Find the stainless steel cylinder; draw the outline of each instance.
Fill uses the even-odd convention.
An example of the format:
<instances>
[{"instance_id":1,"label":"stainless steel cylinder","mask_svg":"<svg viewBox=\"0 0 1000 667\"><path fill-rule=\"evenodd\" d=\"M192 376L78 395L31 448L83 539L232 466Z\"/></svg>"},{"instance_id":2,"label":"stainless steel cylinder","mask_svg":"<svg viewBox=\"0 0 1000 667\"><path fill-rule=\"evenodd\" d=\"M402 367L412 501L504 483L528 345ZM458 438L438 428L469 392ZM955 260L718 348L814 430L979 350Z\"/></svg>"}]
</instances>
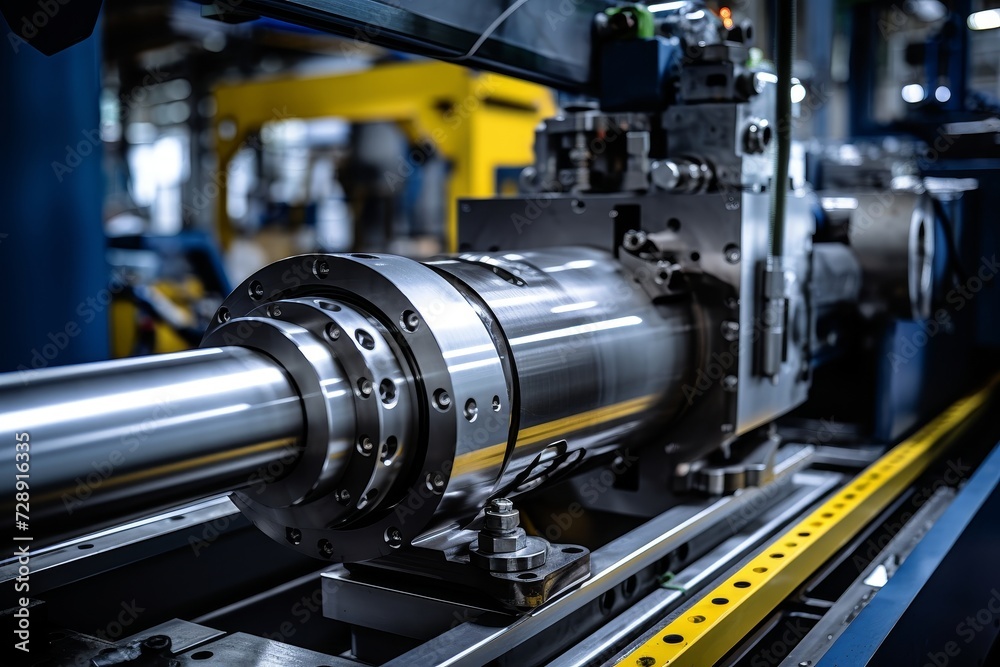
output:
<instances>
[{"instance_id":1,"label":"stainless steel cylinder","mask_svg":"<svg viewBox=\"0 0 1000 667\"><path fill-rule=\"evenodd\" d=\"M640 427L669 420L681 409L681 389L694 362L695 334L687 300L655 304L611 255L585 247L456 257L423 264L397 256L313 255L291 258L262 269L234 291L218 311L199 351L39 372L23 383L18 375L0 380L0 416L12 442L19 433L29 434L32 525L49 533L99 524L215 492L234 490L233 500L265 533L306 553L331 560L360 561L390 553L436 526L472 518L491 496L521 493L589 458L625 444ZM3 499L16 498L13 479L6 479Z\"/></svg>"},{"instance_id":2,"label":"stainless steel cylinder","mask_svg":"<svg viewBox=\"0 0 1000 667\"><path fill-rule=\"evenodd\" d=\"M467 254L429 264L449 276L471 301L480 303L486 322L494 320L502 332L504 353L510 356L519 407L516 433L502 459L505 465L496 489L511 493L507 486L533 466L537 475L563 450L594 456L609 446L620 445L632 428L654 417L665 421L676 414L682 402L681 388L692 363L695 345L690 310L686 303L657 307L608 252L576 247L511 253ZM482 449L457 454L456 472L470 475L487 460Z\"/></svg>"},{"instance_id":3,"label":"stainless steel cylinder","mask_svg":"<svg viewBox=\"0 0 1000 667\"><path fill-rule=\"evenodd\" d=\"M225 332L255 321L295 323L324 341L342 367L355 398L355 446L346 451L342 474L302 501L282 506L237 492L233 500L265 533L302 551L326 559L351 562L385 555L434 529L472 519L490 497L522 493L585 460L626 444L640 429L667 422L681 409L682 389L695 362L696 337L689 300L682 298L656 304L609 253L577 247L527 252L456 256L423 263L389 255L309 255L283 260L253 275L226 300L205 340L210 344L243 344L239 336L228 339Z\"/></svg>"},{"instance_id":4,"label":"stainless steel cylinder","mask_svg":"<svg viewBox=\"0 0 1000 667\"><path fill-rule=\"evenodd\" d=\"M230 346L0 376L0 423L11 461L0 485L0 502L9 517L14 517L17 493L23 488L25 527L21 532L40 543L54 536L78 532L190 499L252 485L264 476L282 477L299 456L298 442L303 431L303 411L297 390L283 369L268 356L248 349Z\"/></svg>"}]
</instances>

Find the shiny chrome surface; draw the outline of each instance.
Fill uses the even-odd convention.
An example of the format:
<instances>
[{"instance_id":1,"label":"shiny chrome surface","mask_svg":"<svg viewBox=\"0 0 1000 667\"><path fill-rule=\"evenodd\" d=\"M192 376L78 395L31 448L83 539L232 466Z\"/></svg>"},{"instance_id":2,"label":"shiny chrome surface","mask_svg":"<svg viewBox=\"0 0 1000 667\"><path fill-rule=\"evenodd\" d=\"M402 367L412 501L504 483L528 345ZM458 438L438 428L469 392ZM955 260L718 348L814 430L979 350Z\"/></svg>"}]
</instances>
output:
<instances>
[{"instance_id":1,"label":"shiny chrome surface","mask_svg":"<svg viewBox=\"0 0 1000 667\"><path fill-rule=\"evenodd\" d=\"M13 429L29 432L38 461L32 489L44 510L33 512L33 521L59 520L95 530L104 520L125 518L123 507L139 512L225 490L236 490L232 501L271 537L314 556L337 561L361 561L391 553L427 531L471 520L492 494L521 492L538 485L556 471L630 442L641 426L654 432L679 412L697 341L688 299L655 304L610 254L585 247L443 259L426 265L400 257L367 255L311 255L286 259L260 271L234 291L219 310L200 351L40 373L23 389L12 376L1 389Z\"/></svg>"},{"instance_id":2,"label":"shiny chrome surface","mask_svg":"<svg viewBox=\"0 0 1000 667\"><path fill-rule=\"evenodd\" d=\"M189 499L251 485L260 469L298 456L297 442L302 434L303 416L299 395L284 370L266 355L242 348L213 348L174 354L106 362L5 376L0 379L0 416L5 441L14 443L16 433L27 433L30 440L30 520L28 533L36 543L163 507ZM2 480L3 507L14 514L15 478L13 472Z\"/></svg>"},{"instance_id":3,"label":"shiny chrome surface","mask_svg":"<svg viewBox=\"0 0 1000 667\"><path fill-rule=\"evenodd\" d=\"M273 321L287 318L321 340L339 364L354 391L355 423L354 441L361 446L367 434L379 447L394 435L403 449L387 469L377 471L389 486L380 483L361 514L342 521L329 511L329 502L356 503L359 497L352 489L349 498L342 493L352 481L370 482L370 472L354 473L355 462L364 456L351 447L344 476L324 493L291 505L256 502L237 493L233 500L265 533L307 554L334 561L357 562L393 553L433 525L446 524L474 514L486 499L500 473L510 435L511 381L496 341L468 300L441 276L418 262L390 255L353 254L349 255L307 255L289 258L261 270L234 291L224 303L206 340L214 338L229 323L265 315ZM367 407L379 400L382 379L392 380L407 396L373 414ZM477 477L453 474L465 453L491 452ZM316 308L327 311L322 319L316 316ZM296 379L301 373L288 369Z\"/></svg>"},{"instance_id":4,"label":"shiny chrome surface","mask_svg":"<svg viewBox=\"0 0 1000 667\"><path fill-rule=\"evenodd\" d=\"M565 438L569 451L586 449L589 456L609 445L618 445L639 423L653 419L667 421L676 414L682 402L681 388L689 374L696 345L689 304L685 301L656 307L610 254L589 248L559 248L515 253L467 254L431 262L432 267L450 276L472 301L480 301L486 318L496 320L511 358L519 405L517 431L508 460L502 486L526 469L547 447ZM553 459L562 452L552 451Z\"/></svg>"}]
</instances>

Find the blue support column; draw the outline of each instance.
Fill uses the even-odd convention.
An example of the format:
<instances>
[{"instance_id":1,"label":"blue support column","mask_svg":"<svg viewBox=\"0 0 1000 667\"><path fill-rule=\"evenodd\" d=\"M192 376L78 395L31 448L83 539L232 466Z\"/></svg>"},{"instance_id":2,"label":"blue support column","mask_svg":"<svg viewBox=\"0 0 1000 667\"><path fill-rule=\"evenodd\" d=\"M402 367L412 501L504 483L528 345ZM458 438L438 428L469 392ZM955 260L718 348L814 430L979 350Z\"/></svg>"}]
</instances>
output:
<instances>
[{"instance_id":1,"label":"blue support column","mask_svg":"<svg viewBox=\"0 0 1000 667\"><path fill-rule=\"evenodd\" d=\"M102 224L103 178L99 115L100 73L100 29L87 39L53 56L44 56L22 41L0 18L0 87L4 98L0 108L2 159L0 183L0 273L3 277L4 326L0 341L0 372L101 360L108 357L108 308L111 292L117 285L110 283Z\"/></svg>"}]
</instances>

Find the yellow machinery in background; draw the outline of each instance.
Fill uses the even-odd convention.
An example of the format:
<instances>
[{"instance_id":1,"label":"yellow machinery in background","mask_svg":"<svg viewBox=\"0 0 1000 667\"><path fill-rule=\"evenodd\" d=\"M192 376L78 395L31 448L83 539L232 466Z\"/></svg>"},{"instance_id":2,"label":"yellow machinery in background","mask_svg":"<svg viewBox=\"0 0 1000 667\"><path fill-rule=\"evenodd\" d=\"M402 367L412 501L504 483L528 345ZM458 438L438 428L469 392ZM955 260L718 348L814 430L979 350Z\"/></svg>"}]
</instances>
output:
<instances>
[{"instance_id":1,"label":"yellow machinery in background","mask_svg":"<svg viewBox=\"0 0 1000 667\"><path fill-rule=\"evenodd\" d=\"M430 145L452 165L446 191L447 215L445 223L446 250L456 251L457 199L464 197L489 197L497 194L498 169L527 166L533 162L533 131L540 121L556 113L553 95L548 88L500 75L473 71L456 65L428 61L381 65L364 71L308 78L284 78L219 85L215 91L217 109L215 129L220 191L216 199L218 239L225 250L235 235L227 211L226 175L232 158L269 122L291 119L338 118L352 122L396 122L414 145ZM133 299L116 298L111 311L113 357L136 355L145 336L151 343L142 353L166 353L190 348L190 344L167 321L144 319ZM156 300L182 320L194 320L193 303L206 295L196 276L181 284L168 281L149 286L149 292L161 297Z\"/></svg>"},{"instance_id":2,"label":"yellow machinery in background","mask_svg":"<svg viewBox=\"0 0 1000 667\"><path fill-rule=\"evenodd\" d=\"M414 145L431 144L451 165L446 201L445 241L448 251L456 251L457 199L465 197L487 197L495 195L497 168L525 166L533 162L533 131L540 121L556 113L553 95L548 88L492 73L484 73L442 62L414 62L389 64L354 73L306 78L284 78L219 85L214 91L217 108L215 130L221 188L216 203L219 240L226 249L234 236L226 208L226 174L230 161L266 123L289 119L338 118L353 122L396 121Z\"/></svg>"}]
</instances>

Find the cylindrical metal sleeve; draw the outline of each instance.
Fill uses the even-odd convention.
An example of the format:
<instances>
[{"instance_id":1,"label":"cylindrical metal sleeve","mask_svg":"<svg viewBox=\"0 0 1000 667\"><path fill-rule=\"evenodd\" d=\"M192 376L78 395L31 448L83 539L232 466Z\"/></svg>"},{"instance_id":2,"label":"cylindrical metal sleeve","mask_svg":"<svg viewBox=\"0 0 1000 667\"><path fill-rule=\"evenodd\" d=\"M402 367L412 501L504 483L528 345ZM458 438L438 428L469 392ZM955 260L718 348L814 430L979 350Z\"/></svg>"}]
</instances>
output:
<instances>
[{"instance_id":1,"label":"cylindrical metal sleeve","mask_svg":"<svg viewBox=\"0 0 1000 667\"><path fill-rule=\"evenodd\" d=\"M434 267L453 276L489 309L502 330L512 358L520 408L518 430L505 477L515 474L549 445L565 437L573 448L582 447L596 454L603 445L618 445L631 428L653 416L664 419L674 416L682 402L681 388L694 361L694 335L688 302L657 307L607 252L576 247L479 255L470 254L433 263Z\"/></svg>"},{"instance_id":2,"label":"cylindrical metal sleeve","mask_svg":"<svg viewBox=\"0 0 1000 667\"><path fill-rule=\"evenodd\" d=\"M847 239L862 269L862 300L866 313L885 311L894 317L906 319L930 318L934 283L935 247L935 217L932 197L926 193L899 192L873 193L855 193L845 196L825 195L822 199L828 217L835 221L848 215Z\"/></svg>"},{"instance_id":3,"label":"cylindrical metal sleeve","mask_svg":"<svg viewBox=\"0 0 1000 667\"><path fill-rule=\"evenodd\" d=\"M0 427L8 458L0 489L0 503L10 522L14 522L17 480L25 481L30 499L26 532L38 543L188 500L253 484L262 468L272 475L290 470L298 455L298 443L303 431L303 411L297 389L281 367L267 355L236 346L121 360L0 376Z\"/></svg>"}]
</instances>

